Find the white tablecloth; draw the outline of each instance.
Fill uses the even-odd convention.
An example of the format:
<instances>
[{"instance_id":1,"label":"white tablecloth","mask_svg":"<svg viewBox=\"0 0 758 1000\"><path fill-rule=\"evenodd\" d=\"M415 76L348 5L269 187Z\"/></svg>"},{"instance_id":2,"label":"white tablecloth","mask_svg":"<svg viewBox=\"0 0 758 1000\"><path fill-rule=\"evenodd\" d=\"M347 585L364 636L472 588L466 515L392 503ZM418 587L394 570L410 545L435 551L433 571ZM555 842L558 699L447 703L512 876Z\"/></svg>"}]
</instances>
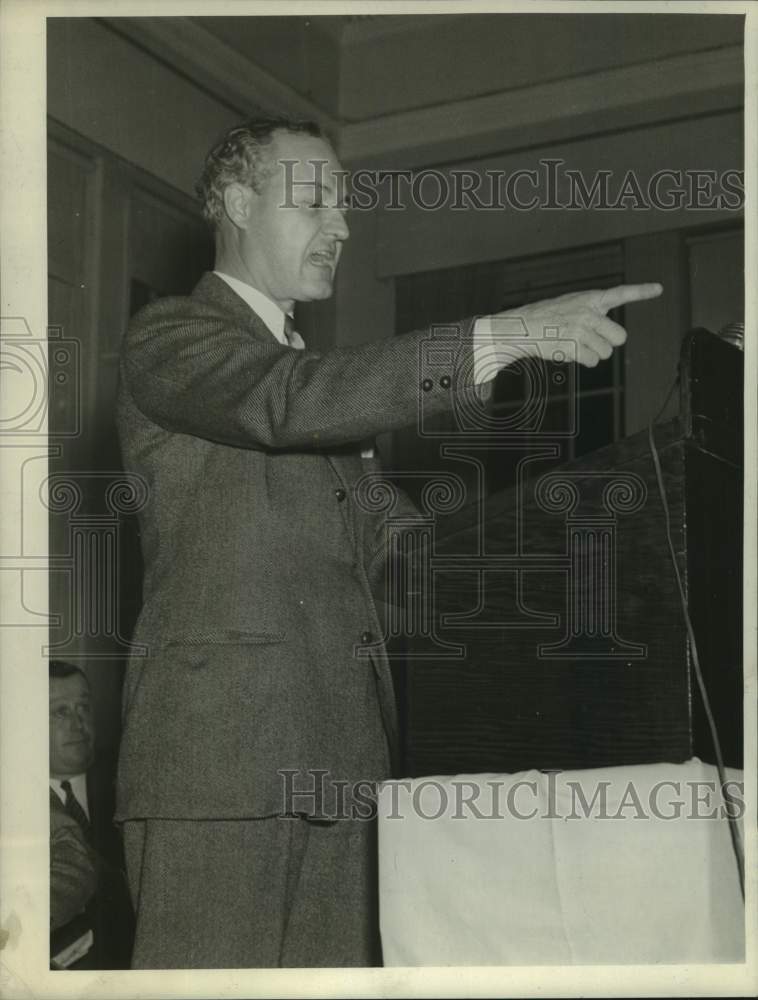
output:
<instances>
[{"instance_id":1,"label":"white tablecloth","mask_svg":"<svg viewBox=\"0 0 758 1000\"><path fill-rule=\"evenodd\" d=\"M724 809L715 768L694 759L681 765L663 764L583 770L549 775L534 771L510 775L484 774L411 779L381 785L379 800L379 848L381 929L385 965L402 966L671 963L735 962L744 960L744 910L727 819L712 817ZM728 771L737 806L742 802L742 771Z\"/></svg>"}]
</instances>

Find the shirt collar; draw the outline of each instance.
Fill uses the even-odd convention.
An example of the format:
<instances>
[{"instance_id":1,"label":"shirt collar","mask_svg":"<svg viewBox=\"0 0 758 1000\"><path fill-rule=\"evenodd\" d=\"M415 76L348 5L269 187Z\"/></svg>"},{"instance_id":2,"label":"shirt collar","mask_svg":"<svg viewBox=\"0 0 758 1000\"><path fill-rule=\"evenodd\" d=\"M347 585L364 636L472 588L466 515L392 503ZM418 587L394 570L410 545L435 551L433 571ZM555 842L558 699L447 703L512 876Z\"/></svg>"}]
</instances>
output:
<instances>
[{"instance_id":1,"label":"shirt collar","mask_svg":"<svg viewBox=\"0 0 758 1000\"><path fill-rule=\"evenodd\" d=\"M287 347L287 341L284 331L285 312L264 294L252 286L223 272L217 270L213 272L228 284L231 289L239 295L260 318L279 342Z\"/></svg>"},{"instance_id":2,"label":"shirt collar","mask_svg":"<svg viewBox=\"0 0 758 1000\"><path fill-rule=\"evenodd\" d=\"M55 792L60 800L65 804L65 793L61 786L63 780L69 780L72 792L84 810L86 815L89 817L89 811L87 791L87 782L86 773L82 773L71 777L67 779L61 779L50 776L49 781L50 788Z\"/></svg>"}]
</instances>

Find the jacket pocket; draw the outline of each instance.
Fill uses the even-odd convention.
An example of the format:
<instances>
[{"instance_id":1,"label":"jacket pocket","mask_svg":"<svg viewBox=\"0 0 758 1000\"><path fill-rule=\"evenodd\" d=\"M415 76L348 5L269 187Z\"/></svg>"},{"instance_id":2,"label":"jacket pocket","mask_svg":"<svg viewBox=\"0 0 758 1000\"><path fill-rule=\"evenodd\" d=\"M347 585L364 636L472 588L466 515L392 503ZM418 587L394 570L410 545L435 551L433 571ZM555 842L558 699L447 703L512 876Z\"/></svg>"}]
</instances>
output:
<instances>
[{"instance_id":1,"label":"jacket pocket","mask_svg":"<svg viewBox=\"0 0 758 1000\"><path fill-rule=\"evenodd\" d=\"M239 629L190 629L180 636L172 636L161 643L164 648L205 646L209 645L220 646L228 645L232 646L270 644L286 642L286 636L284 632L272 630L258 631Z\"/></svg>"}]
</instances>

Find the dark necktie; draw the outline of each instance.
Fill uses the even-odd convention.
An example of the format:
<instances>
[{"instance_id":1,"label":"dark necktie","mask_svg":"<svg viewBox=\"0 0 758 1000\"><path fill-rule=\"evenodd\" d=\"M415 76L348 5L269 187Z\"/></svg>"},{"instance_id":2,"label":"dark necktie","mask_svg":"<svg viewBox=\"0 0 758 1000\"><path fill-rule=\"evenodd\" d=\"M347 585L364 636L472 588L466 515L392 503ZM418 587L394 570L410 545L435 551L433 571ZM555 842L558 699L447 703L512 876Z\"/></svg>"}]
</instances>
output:
<instances>
[{"instance_id":1,"label":"dark necktie","mask_svg":"<svg viewBox=\"0 0 758 1000\"><path fill-rule=\"evenodd\" d=\"M293 347L293 335L295 332L295 327L293 317L285 313L284 322L284 334L288 345Z\"/></svg>"},{"instance_id":2,"label":"dark necktie","mask_svg":"<svg viewBox=\"0 0 758 1000\"><path fill-rule=\"evenodd\" d=\"M86 813L73 792L70 781L65 780L61 782L61 787L65 794L64 807L67 813L79 824L87 838L89 839L91 835L91 827Z\"/></svg>"}]
</instances>

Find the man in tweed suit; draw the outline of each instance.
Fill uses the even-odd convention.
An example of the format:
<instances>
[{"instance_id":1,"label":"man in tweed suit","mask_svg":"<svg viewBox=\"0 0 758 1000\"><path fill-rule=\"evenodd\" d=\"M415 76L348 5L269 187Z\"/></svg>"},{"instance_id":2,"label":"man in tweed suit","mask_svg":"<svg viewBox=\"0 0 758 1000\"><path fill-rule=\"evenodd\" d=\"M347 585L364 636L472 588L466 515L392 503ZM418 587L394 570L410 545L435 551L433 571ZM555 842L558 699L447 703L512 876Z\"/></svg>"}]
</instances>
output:
<instances>
[{"instance_id":1,"label":"man in tweed suit","mask_svg":"<svg viewBox=\"0 0 758 1000\"><path fill-rule=\"evenodd\" d=\"M134 967L348 966L380 963L376 905L374 823L365 819L367 788L392 774L398 740L391 676L372 590L384 571L383 522L360 505L355 486L375 466L365 440L415 421L421 396L429 413L440 412L496 374L490 328L472 320L461 322L449 354L449 371L434 380L419 375L419 351L429 332L414 333L357 348L309 352L291 331L293 303L328 298L347 231L336 153L315 125L275 119L248 123L230 131L208 156L200 187L205 213L216 230L216 271L205 275L190 297L160 300L143 310L131 325L123 350L118 417L125 466L145 477L150 495L140 520L145 567L144 602L133 641L146 645L148 656L132 658L126 678L117 817L123 821L128 870L137 913ZM597 292L528 313L535 326L551 324L578 341L585 363L595 364L626 336L604 313L616 303ZM624 292L626 302L658 291Z\"/></svg>"}]
</instances>

